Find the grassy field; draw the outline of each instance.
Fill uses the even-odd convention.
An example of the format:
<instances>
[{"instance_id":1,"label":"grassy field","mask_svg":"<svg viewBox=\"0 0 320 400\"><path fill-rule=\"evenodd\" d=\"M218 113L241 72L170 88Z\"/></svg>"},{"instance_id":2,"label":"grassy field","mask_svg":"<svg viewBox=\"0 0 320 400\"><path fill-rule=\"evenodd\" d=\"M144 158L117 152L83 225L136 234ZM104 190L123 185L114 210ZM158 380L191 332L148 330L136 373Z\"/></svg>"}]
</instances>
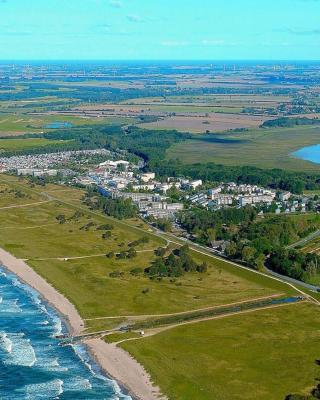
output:
<instances>
[{"instance_id":1,"label":"grassy field","mask_svg":"<svg viewBox=\"0 0 320 400\"><path fill-rule=\"evenodd\" d=\"M287 96L267 95L256 95L252 94L248 95L244 94L209 94L203 95L166 96L166 98L160 97L137 98L124 101L123 104L148 104L161 103L165 105L175 104L179 103L192 106L193 105L201 105L227 107L239 107L241 110L244 107L255 107L262 108L275 106L283 102L290 102L291 98Z\"/></svg>"},{"instance_id":2,"label":"grassy field","mask_svg":"<svg viewBox=\"0 0 320 400\"><path fill-rule=\"evenodd\" d=\"M62 190L59 186L49 185L45 188L38 188L35 192L23 183L14 180L13 187L33 196L44 190L61 200L32 206L10 209L0 209L0 222L1 226L0 245L20 258L28 259L29 264L70 299L77 307L84 318L144 314L154 314L183 311L255 298L288 291L287 287L275 281L260 277L250 272L239 270L224 261L214 259L195 253L194 258L199 262L206 260L209 266L209 272L203 275L189 273L177 280L164 279L160 281L150 279L142 275L135 277L131 275L130 270L136 267L146 268L155 257L153 251L157 247L165 245L165 241L149 233L147 229L136 228L132 225L142 225L137 221L124 222L106 218L99 214L90 213L86 208L79 210L84 214L77 219L71 218L81 205L80 199L82 192L75 189ZM149 243L135 247L138 252L136 258L121 260L107 258L105 254L111 251L118 252L129 249L127 244L143 236L149 236ZM110 239L102 239L102 231L96 229L107 221L114 226ZM60 225L55 218L60 214L65 215L68 222ZM110 278L109 273L120 270L123 274L120 278ZM5 193L2 197L2 205L5 206L5 199L12 205L12 197ZM93 226L88 230L82 229L88 222ZM14 178L3 177L5 183Z\"/></svg>"},{"instance_id":3,"label":"grassy field","mask_svg":"<svg viewBox=\"0 0 320 400\"><path fill-rule=\"evenodd\" d=\"M263 168L280 168L294 170L319 171L318 165L310 162L298 159L292 156L292 153L303 147L319 143L320 127L301 126L296 128L268 129L256 129L240 133L231 133L223 135L219 135L219 139L213 136L202 137L200 140L196 138L173 146L167 151L167 159L173 159L178 158L184 163L207 162L213 162L228 165L251 165Z\"/></svg>"},{"instance_id":4,"label":"grassy field","mask_svg":"<svg viewBox=\"0 0 320 400\"><path fill-rule=\"evenodd\" d=\"M32 187L26 181L9 176L0 175L0 246L20 258L27 259L28 264L73 302L85 320L88 331L94 332L112 328L148 315L155 315L194 310L278 294L288 295L294 293L287 285L236 267L224 261L212 258L192 251L192 255L197 263L207 261L209 268L206 274L190 273L176 280L151 280L143 275L133 276L130 272L132 268L148 266L155 256L153 250L166 244L165 240L154 235L140 220L118 221L87 209L81 202L83 191L52 184ZM197 400L228 399L282 400L284 394L293 391L302 391L312 386L316 371L314 364L319 348L319 330L314 329L315 309L310 305L300 304L288 307L250 313L221 319L181 326L141 340L124 343L123 347L133 354L147 368L154 380L171 399ZM127 250L130 242L146 235L150 241L136 247L137 252L136 258L120 260L106 257L106 253ZM102 239L103 230L97 228L106 223L114 225L109 239ZM126 335L115 334L108 339L116 341L137 336L134 332ZM274 376L276 366L280 369L281 384L276 383ZM67 221L61 224L55 219L59 215L64 215ZM110 272L121 271L121 276L114 278L110 277ZM29 204L40 201L47 201L41 204ZM4 208L13 204L16 208Z\"/></svg>"},{"instance_id":5,"label":"grassy field","mask_svg":"<svg viewBox=\"0 0 320 400\"><path fill-rule=\"evenodd\" d=\"M318 317L318 312L314 306L307 304L299 304L266 310L183 326L160 333L154 336L121 344L121 346L146 366L153 379L168 395L171 400L284 400L287 394L296 392L307 393L315 386L315 380L320 374L319 368L314 361L319 358L320 346L320 330L315 328L315 321Z\"/></svg>"},{"instance_id":6,"label":"grassy field","mask_svg":"<svg viewBox=\"0 0 320 400\"><path fill-rule=\"evenodd\" d=\"M11 114L0 114L0 136L7 136L20 135L26 133L38 133L50 130L47 126L53 123L69 123L76 127L84 125L107 124L124 124L130 121L126 118L116 117L96 118L82 117L58 115L45 115L23 114L20 113L15 115Z\"/></svg>"},{"instance_id":7,"label":"grassy field","mask_svg":"<svg viewBox=\"0 0 320 400\"><path fill-rule=\"evenodd\" d=\"M221 113L213 113L206 116L197 116L187 115L189 116L180 115L163 118L155 122L141 124L141 127L148 129L160 129L158 130L173 129L183 132L200 133L205 133L206 131L215 132L221 132L233 129L258 127L263 123L266 118L245 115L227 114Z\"/></svg>"},{"instance_id":8,"label":"grassy field","mask_svg":"<svg viewBox=\"0 0 320 400\"><path fill-rule=\"evenodd\" d=\"M50 140L42 138L14 139L0 139L0 155L2 153L1 152L12 151L18 151L28 149L32 149L36 147L40 147L49 145L61 143L60 141L56 140Z\"/></svg>"}]
</instances>

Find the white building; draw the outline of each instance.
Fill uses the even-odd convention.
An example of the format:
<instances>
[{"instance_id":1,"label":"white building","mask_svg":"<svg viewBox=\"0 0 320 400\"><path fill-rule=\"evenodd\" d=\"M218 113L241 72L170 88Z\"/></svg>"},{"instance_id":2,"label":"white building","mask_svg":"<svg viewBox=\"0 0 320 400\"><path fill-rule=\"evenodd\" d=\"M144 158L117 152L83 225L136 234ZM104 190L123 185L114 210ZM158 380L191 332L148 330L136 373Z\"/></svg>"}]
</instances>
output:
<instances>
[{"instance_id":1,"label":"white building","mask_svg":"<svg viewBox=\"0 0 320 400\"><path fill-rule=\"evenodd\" d=\"M213 200L217 194L221 193L222 189L220 186L216 188L214 188L209 190L208 193L209 198Z\"/></svg>"},{"instance_id":2,"label":"white building","mask_svg":"<svg viewBox=\"0 0 320 400\"><path fill-rule=\"evenodd\" d=\"M203 182L202 180L195 180L190 182L188 183L190 184L188 184L190 188L192 188L194 190L199 187L202 186Z\"/></svg>"},{"instance_id":3,"label":"white building","mask_svg":"<svg viewBox=\"0 0 320 400\"><path fill-rule=\"evenodd\" d=\"M141 180L144 182L148 182L154 179L155 179L155 173L149 172L147 173L145 173L141 175Z\"/></svg>"},{"instance_id":4,"label":"white building","mask_svg":"<svg viewBox=\"0 0 320 400\"><path fill-rule=\"evenodd\" d=\"M281 192L279 195L279 199L282 201L286 201L290 199L292 195L291 193L287 191L288 192Z\"/></svg>"}]
</instances>

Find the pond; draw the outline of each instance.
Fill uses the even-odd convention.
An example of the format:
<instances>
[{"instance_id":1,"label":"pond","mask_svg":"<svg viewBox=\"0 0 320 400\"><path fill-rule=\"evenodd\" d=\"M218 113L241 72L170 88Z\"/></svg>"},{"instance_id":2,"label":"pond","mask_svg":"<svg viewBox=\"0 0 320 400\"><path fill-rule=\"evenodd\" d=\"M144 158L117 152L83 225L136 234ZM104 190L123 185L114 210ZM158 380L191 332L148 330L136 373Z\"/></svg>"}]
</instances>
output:
<instances>
[{"instance_id":1,"label":"pond","mask_svg":"<svg viewBox=\"0 0 320 400\"><path fill-rule=\"evenodd\" d=\"M54 129L71 128L73 126L72 123L68 122L58 121L57 122L53 122L46 125L45 126L44 128L49 129Z\"/></svg>"},{"instance_id":2,"label":"pond","mask_svg":"<svg viewBox=\"0 0 320 400\"><path fill-rule=\"evenodd\" d=\"M320 144L316 144L318 145L314 145L302 148L291 154L295 157L304 160L309 161L320 164Z\"/></svg>"}]
</instances>

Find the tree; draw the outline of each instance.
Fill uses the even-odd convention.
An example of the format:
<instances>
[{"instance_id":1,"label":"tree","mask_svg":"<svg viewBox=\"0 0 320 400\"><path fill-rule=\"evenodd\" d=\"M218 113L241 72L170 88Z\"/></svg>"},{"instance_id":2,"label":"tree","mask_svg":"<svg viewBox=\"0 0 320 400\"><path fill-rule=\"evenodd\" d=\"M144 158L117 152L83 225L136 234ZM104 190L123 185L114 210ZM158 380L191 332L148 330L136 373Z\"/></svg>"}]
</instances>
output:
<instances>
[{"instance_id":1,"label":"tree","mask_svg":"<svg viewBox=\"0 0 320 400\"><path fill-rule=\"evenodd\" d=\"M106 231L106 232L102 234L102 238L105 239L107 239L111 237L111 232L110 231Z\"/></svg>"},{"instance_id":2,"label":"tree","mask_svg":"<svg viewBox=\"0 0 320 400\"><path fill-rule=\"evenodd\" d=\"M164 256L166 253L166 248L160 247L159 248L155 250L155 254L160 257L164 257Z\"/></svg>"},{"instance_id":3,"label":"tree","mask_svg":"<svg viewBox=\"0 0 320 400\"><path fill-rule=\"evenodd\" d=\"M260 253L255 258L254 262L254 266L255 266L257 270L262 271L264 270L265 266L265 262L266 258L264 254Z\"/></svg>"},{"instance_id":4,"label":"tree","mask_svg":"<svg viewBox=\"0 0 320 400\"><path fill-rule=\"evenodd\" d=\"M245 246L242 251L242 260L250 264L253 260L256 253L256 251L253 247L247 246Z\"/></svg>"},{"instance_id":5,"label":"tree","mask_svg":"<svg viewBox=\"0 0 320 400\"><path fill-rule=\"evenodd\" d=\"M216 230L213 228L208 228L206 232L208 239L208 240L212 247L213 245L216 240Z\"/></svg>"},{"instance_id":6,"label":"tree","mask_svg":"<svg viewBox=\"0 0 320 400\"><path fill-rule=\"evenodd\" d=\"M203 273L207 272L208 268L207 264L205 262L203 263L202 264L197 266L197 272L202 273Z\"/></svg>"},{"instance_id":7,"label":"tree","mask_svg":"<svg viewBox=\"0 0 320 400\"><path fill-rule=\"evenodd\" d=\"M134 268L130 270L130 274L134 276L138 276L139 274L143 273L143 269L139 267L135 267L137 268Z\"/></svg>"},{"instance_id":8,"label":"tree","mask_svg":"<svg viewBox=\"0 0 320 400\"><path fill-rule=\"evenodd\" d=\"M235 242L231 242L226 246L225 253L227 257L229 257L234 258L236 255L238 250L237 248L237 244Z\"/></svg>"},{"instance_id":9,"label":"tree","mask_svg":"<svg viewBox=\"0 0 320 400\"><path fill-rule=\"evenodd\" d=\"M60 223L58 224L64 224L66 222L66 218L64 214L58 214L60 215L56 216L56 220Z\"/></svg>"},{"instance_id":10,"label":"tree","mask_svg":"<svg viewBox=\"0 0 320 400\"><path fill-rule=\"evenodd\" d=\"M136 250L132 247L127 251L127 258L131 259L132 258L136 257L137 255L137 254Z\"/></svg>"}]
</instances>

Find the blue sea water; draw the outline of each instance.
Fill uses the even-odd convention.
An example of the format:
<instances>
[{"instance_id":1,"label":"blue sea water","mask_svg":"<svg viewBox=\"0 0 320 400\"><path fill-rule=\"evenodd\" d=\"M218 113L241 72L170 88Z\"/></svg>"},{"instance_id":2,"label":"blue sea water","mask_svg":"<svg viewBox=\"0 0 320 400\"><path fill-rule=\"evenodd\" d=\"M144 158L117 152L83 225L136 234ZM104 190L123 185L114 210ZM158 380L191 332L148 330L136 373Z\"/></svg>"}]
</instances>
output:
<instances>
[{"instance_id":1,"label":"blue sea water","mask_svg":"<svg viewBox=\"0 0 320 400\"><path fill-rule=\"evenodd\" d=\"M68 346L59 346L59 340L55 338L56 335L65 332L66 328L54 309L47 305L36 291L19 281L16 276L0 268L0 400L36 400L40 399L71 400L103 400L130 400L131 398L122 392L116 382L102 375L99 369L82 345Z\"/></svg>"},{"instance_id":2,"label":"blue sea water","mask_svg":"<svg viewBox=\"0 0 320 400\"><path fill-rule=\"evenodd\" d=\"M292 154L294 157L320 164L320 143L316 145L310 146L302 148Z\"/></svg>"}]
</instances>

